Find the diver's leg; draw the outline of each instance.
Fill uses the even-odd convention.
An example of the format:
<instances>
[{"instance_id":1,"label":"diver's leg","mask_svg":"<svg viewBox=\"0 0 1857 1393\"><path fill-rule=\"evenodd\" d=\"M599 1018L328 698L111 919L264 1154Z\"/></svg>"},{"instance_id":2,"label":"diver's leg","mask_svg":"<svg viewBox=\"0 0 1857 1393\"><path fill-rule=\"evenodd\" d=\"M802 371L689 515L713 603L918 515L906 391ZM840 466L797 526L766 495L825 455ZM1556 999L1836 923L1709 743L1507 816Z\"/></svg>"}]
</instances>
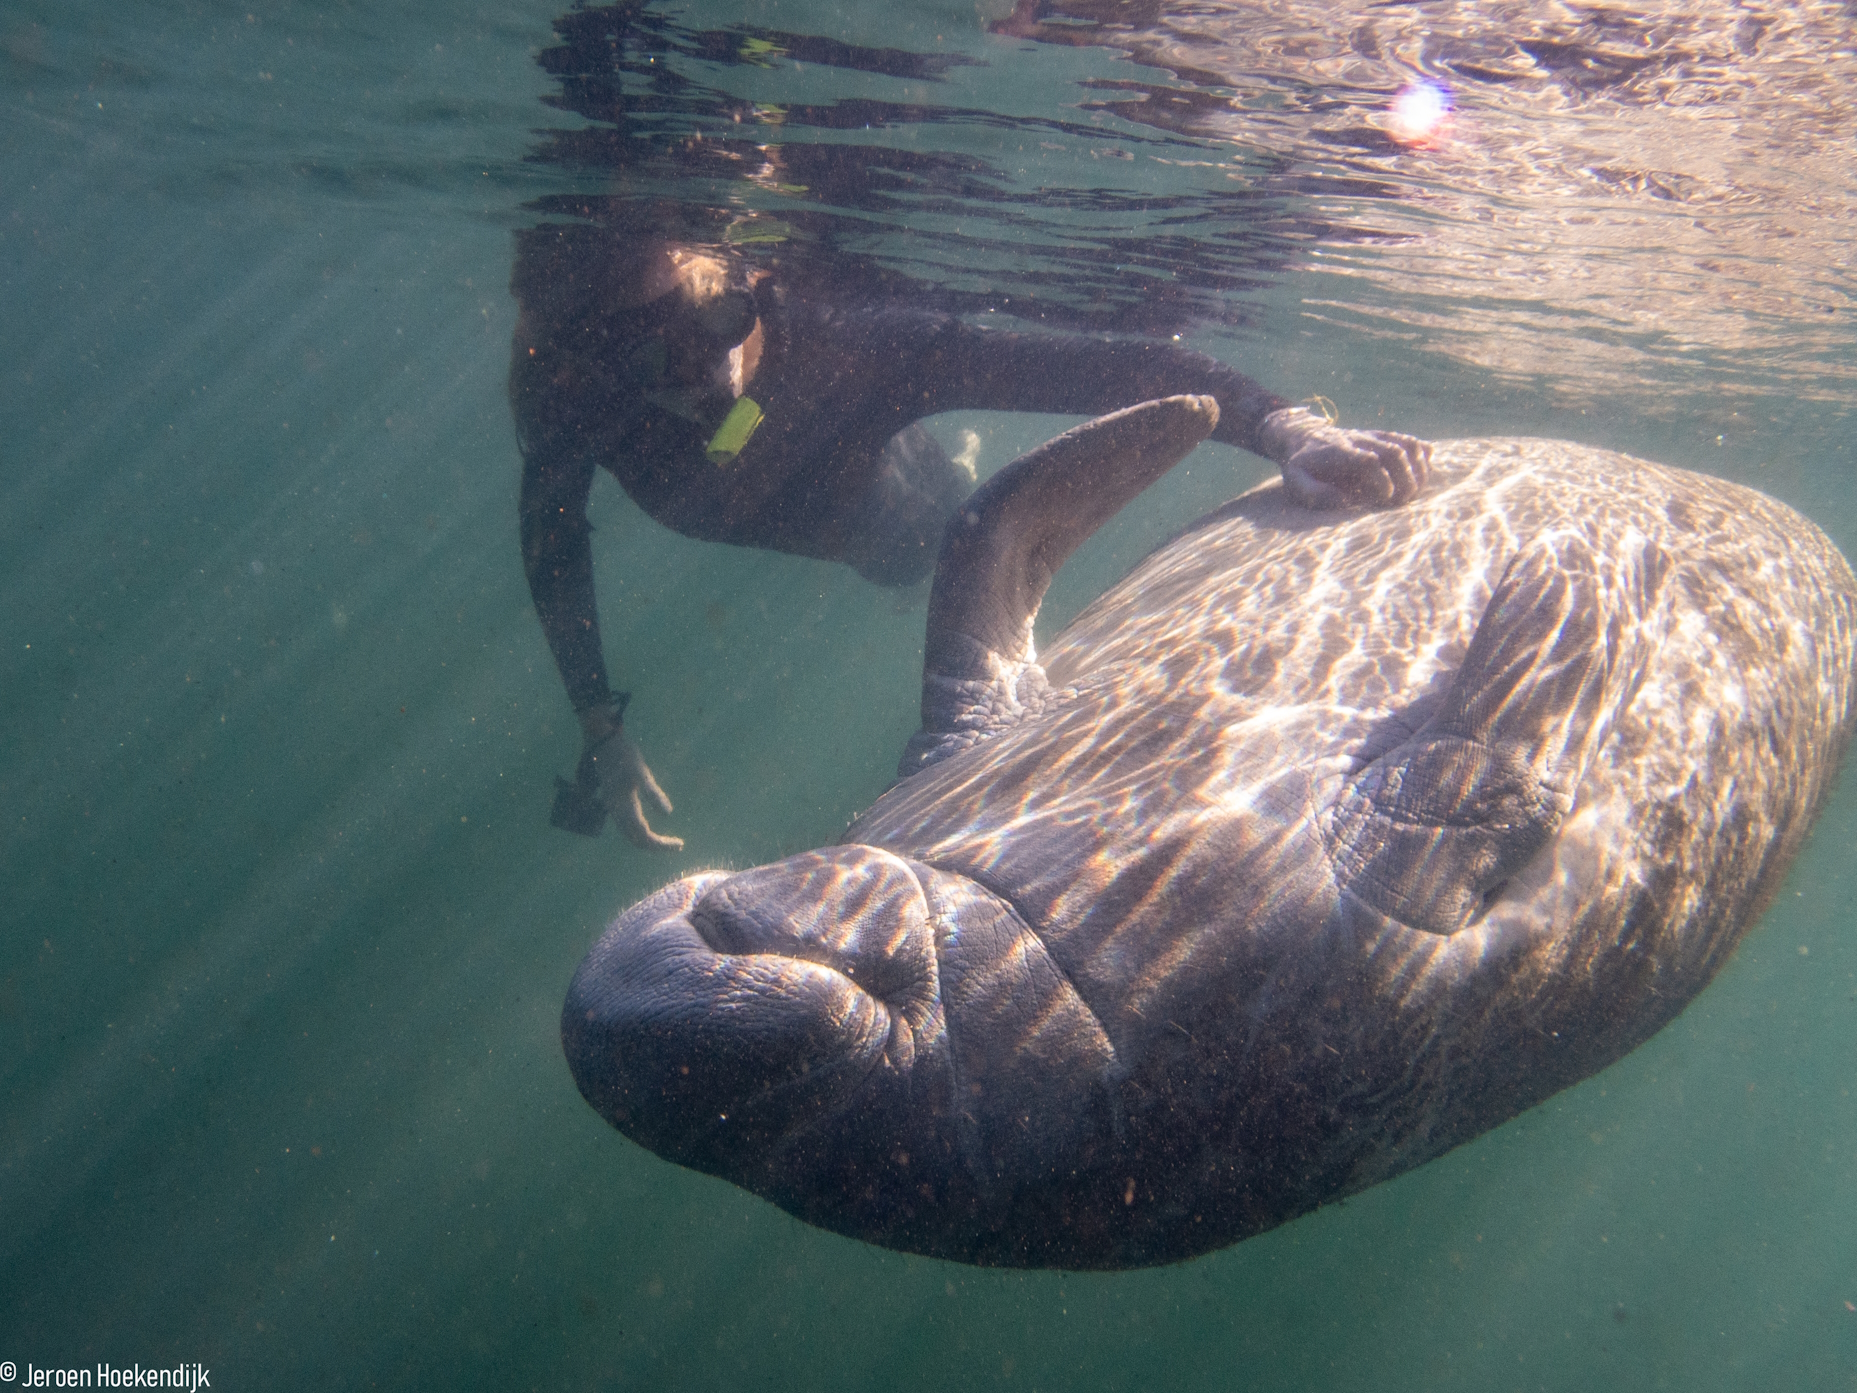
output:
<instances>
[{"instance_id":1,"label":"diver's leg","mask_svg":"<svg viewBox=\"0 0 1857 1393\"><path fill-rule=\"evenodd\" d=\"M892 437L883 448L854 539L845 559L866 579L884 586L906 587L926 578L933 571L946 521L973 487L973 475L949 458L937 439L917 422Z\"/></svg>"}]
</instances>

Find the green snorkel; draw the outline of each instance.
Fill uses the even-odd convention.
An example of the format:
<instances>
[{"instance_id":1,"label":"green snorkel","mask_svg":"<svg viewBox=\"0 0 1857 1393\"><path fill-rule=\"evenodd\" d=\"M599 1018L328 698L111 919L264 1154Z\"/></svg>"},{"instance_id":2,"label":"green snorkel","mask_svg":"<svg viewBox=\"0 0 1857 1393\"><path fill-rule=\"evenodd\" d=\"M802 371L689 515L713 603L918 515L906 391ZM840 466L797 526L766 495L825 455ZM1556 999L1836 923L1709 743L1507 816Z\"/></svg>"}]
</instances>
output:
<instances>
[{"instance_id":1,"label":"green snorkel","mask_svg":"<svg viewBox=\"0 0 1857 1393\"><path fill-rule=\"evenodd\" d=\"M705 447L707 458L718 467L725 466L738 455L763 419L763 413L757 402L743 395L735 403Z\"/></svg>"}]
</instances>

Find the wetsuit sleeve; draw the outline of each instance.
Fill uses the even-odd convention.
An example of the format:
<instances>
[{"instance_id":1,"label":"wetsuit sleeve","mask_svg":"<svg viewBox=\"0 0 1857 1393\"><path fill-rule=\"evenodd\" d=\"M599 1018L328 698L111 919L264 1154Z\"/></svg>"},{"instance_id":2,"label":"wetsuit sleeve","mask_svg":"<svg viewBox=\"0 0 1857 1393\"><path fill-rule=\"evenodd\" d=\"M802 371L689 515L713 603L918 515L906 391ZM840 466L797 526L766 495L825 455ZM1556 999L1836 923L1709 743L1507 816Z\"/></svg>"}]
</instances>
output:
<instances>
[{"instance_id":1,"label":"wetsuit sleeve","mask_svg":"<svg viewBox=\"0 0 1857 1393\"><path fill-rule=\"evenodd\" d=\"M934 338L923 380L931 385L929 414L958 408L1096 415L1163 396L1188 393L1211 395L1219 402L1222 417L1212 439L1260 454L1258 433L1265 415L1293 404L1229 366L1205 354L1164 342L1040 334L978 328L958 321L946 324Z\"/></svg>"},{"instance_id":2,"label":"wetsuit sleeve","mask_svg":"<svg viewBox=\"0 0 1857 1393\"><path fill-rule=\"evenodd\" d=\"M520 357L512 369L510 387L523 461L519 507L520 539L525 572L536 612L575 712L611 699L598 624L587 505L597 461L596 445L573 430L572 412L552 412L553 396L539 381L530 361Z\"/></svg>"}]
</instances>

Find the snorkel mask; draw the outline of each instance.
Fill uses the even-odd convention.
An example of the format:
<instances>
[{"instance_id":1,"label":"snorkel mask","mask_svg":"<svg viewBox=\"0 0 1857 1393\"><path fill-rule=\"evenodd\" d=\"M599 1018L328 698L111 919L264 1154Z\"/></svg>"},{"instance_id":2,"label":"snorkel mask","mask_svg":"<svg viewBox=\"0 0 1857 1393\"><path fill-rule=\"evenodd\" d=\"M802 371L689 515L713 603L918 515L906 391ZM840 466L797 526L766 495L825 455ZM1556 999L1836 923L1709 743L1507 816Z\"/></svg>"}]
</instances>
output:
<instances>
[{"instance_id":1,"label":"snorkel mask","mask_svg":"<svg viewBox=\"0 0 1857 1393\"><path fill-rule=\"evenodd\" d=\"M758 318L750 277L736 260L690 247L663 246L649 256L636 289L644 298L620 311L632 320L631 346L619 364L620 374L633 389L659 406L698 424L717 424L704 452L712 462L724 466L738 455L764 417L760 406L742 393L759 355ZM727 399L733 403L717 422L716 406Z\"/></svg>"}]
</instances>

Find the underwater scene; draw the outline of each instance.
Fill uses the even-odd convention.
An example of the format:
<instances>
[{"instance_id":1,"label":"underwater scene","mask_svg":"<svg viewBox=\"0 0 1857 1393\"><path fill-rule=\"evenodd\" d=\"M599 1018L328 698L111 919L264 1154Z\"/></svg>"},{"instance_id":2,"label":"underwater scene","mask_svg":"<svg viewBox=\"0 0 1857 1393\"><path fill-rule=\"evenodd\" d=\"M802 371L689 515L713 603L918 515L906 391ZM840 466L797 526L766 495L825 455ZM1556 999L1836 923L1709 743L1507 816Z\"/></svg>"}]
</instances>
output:
<instances>
[{"instance_id":1,"label":"underwater scene","mask_svg":"<svg viewBox=\"0 0 1857 1393\"><path fill-rule=\"evenodd\" d=\"M966 816L909 791L950 786L980 718L930 711L962 593L930 587L944 525L1008 494L1002 468L1092 417L1160 395L1203 393L1172 470L1072 528L998 632L1037 611L1012 721L1080 671L1076 635L1109 634L1116 607L1091 604L1170 540L1186 593L1230 499L1268 481L1383 530L1425 514L1425 478L1464 478L1462 439L1542 437L1573 462L1632 456L1766 494L1718 524L1742 549L1696 543L1695 571L1784 576L1825 537L1857 557L1857 13L1844 1L1304 0L634 0L619 4L18 4L0 13L0 873L0 1385L652 1389L1857 1389L1857 785L1833 777L1847 733L1763 728L1745 766L1710 755L1689 771L1731 821L1802 808L1779 850L1694 869L1762 912L1725 928L1693 981L1656 979L1577 1068L1548 1069L1493 1027L1469 1131L1360 1137L1400 1155L1198 1239L996 1248L923 1238L890 1195L865 1227L781 1189L809 1184L772 1143L712 1162L708 1132L648 1133L563 1022L608 1000L575 973L618 915L840 842ZM1337 583L1289 522L1262 520L1286 548L1255 560L1243 613L1260 634ZM1097 1100L1019 1118L1032 1145L1089 1154ZM1563 504L1638 546L1636 523L1572 471ZM1668 642L1616 626L1596 651L1674 649L1733 607L1711 600ZM1843 621L1766 635L1773 652L1848 652ZM1039 456L1111 474L1126 450L1086 434ZM1001 837L992 868L1057 864L1030 824ZM1525 857L1438 938L1482 932ZM1547 812L1622 844L1648 819ZM1432 1068L1431 1042L1372 1060L1393 1081ZM1376 913L1438 928L1397 876ZM1044 547L1061 491L1010 523ZM1177 787L1200 765L1172 750L1147 760ZM1097 832L1114 818L1087 802L1056 822Z\"/></svg>"}]
</instances>

